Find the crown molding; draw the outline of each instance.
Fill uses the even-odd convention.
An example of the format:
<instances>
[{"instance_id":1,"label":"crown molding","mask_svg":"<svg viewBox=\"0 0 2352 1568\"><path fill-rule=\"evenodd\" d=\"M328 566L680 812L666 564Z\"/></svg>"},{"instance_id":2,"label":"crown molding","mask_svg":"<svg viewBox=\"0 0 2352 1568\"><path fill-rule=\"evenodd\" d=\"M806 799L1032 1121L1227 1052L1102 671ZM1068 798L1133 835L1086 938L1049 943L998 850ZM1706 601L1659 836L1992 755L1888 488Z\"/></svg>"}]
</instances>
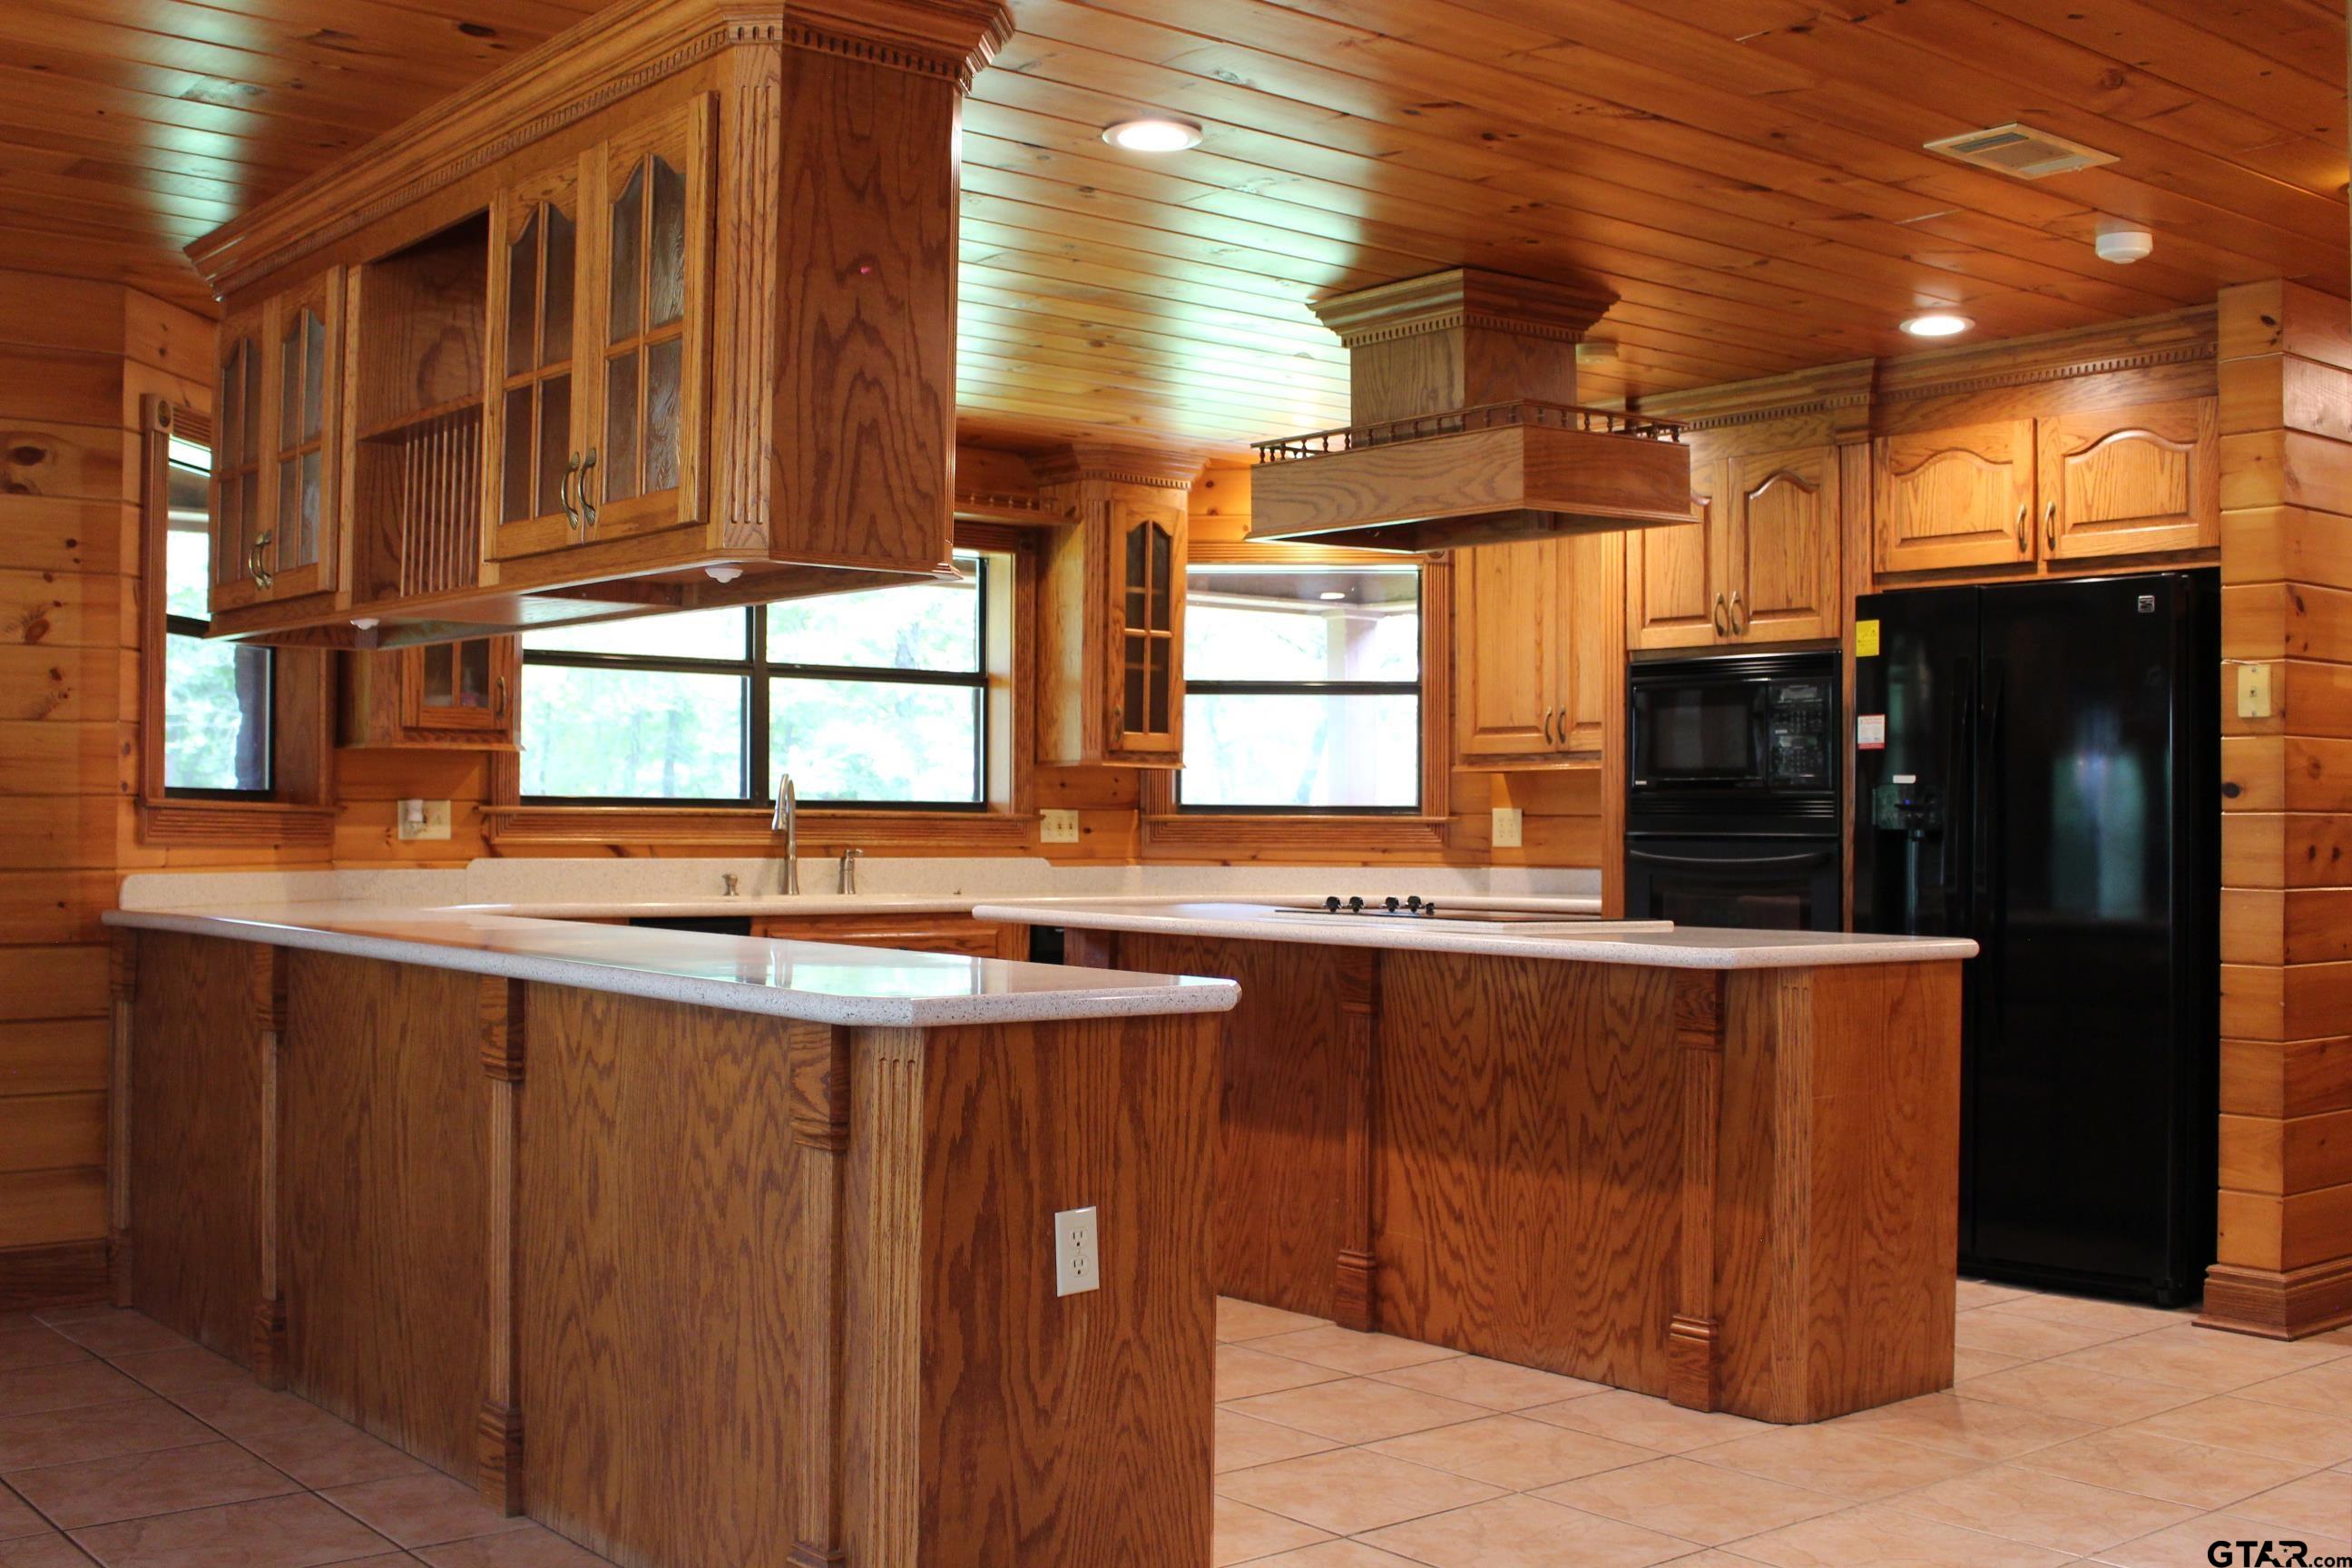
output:
<instances>
[{"instance_id":1,"label":"crown molding","mask_svg":"<svg viewBox=\"0 0 2352 1568\"><path fill-rule=\"evenodd\" d=\"M1205 455L1196 449L1162 447L1140 444L1106 441L1072 443L1028 457L1040 488L1092 480L1188 491L1205 463Z\"/></svg>"},{"instance_id":2,"label":"crown molding","mask_svg":"<svg viewBox=\"0 0 2352 1568\"><path fill-rule=\"evenodd\" d=\"M1616 301L1613 294L1584 286L1532 279L1465 267L1379 285L1325 299L1312 306L1319 321L1349 349L1463 327L1575 343Z\"/></svg>"},{"instance_id":3,"label":"crown molding","mask_svg":"<svg viewBox=\"0 0 2352 1568\"><path fill-rule=\"evenodd\" d=\"M1685 433L1868 406L1874 397L1879 362L1864 358L1739 382L1643 396L1629 404L1631 411L1681 422Z\"/></svg>"}]
</instances>

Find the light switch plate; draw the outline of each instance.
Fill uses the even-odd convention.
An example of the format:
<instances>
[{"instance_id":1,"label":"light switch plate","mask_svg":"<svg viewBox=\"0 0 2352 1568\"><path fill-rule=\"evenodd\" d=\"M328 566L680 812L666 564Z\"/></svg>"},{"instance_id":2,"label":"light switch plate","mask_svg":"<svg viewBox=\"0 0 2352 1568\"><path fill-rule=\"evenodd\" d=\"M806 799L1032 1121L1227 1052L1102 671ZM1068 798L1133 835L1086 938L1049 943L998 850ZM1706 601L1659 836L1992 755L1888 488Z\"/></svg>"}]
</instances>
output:
<instances>
[{"instance_id":1,"label":"light switch plate","mask_svg":"<svg viewBox=\"0 0 2352 1568\"><path fill-rule=\"evenodd\" d=\"M1523 847L1523 809L1516 807L1493 807L1491 841L1494 847L1501 848Z\"/></svg>"},{"instance_id":2,"label":"light switch plate","mask_svg":"<svg viewBox=\"0 0 2352 1568\"><path fill-rule=\"evenodd\" d=\"M2240 718L2259 719L2273 717L2272 667L2267 663L2243 663L2237 666L2237 713Z\"/></svg>"},{"instance_id":3,"label":"light switch plate","mask_svg":"<svg viewBox=\"0 0 2352 1568\"><path fill-rule=\"evenodd\" d=\"M1040 838L1043 843L1074 844L1080 840L1079 814L1074 809L1046 808L1040 813Z\"/></svg>"},{"instance_id":4,"label":"light switch plate","mask_svg":"<svg viewBox=\"0 0 2352 1568\"><path fill-rule=\"evenodd\" d=\"M1058 1212L1054 1215L1056 1294L1061 1297L1095 1290L1099 1286L1099 1262L1096 1207L1087 1207Z\"/></svg>"},{"instance_id":5,"label":"light switch plate","mask_svg":"<svg viewBox=\"0 0 2352 1568\"><path fill-rule=\"evenodd\" d=\"M445 800L402 799L396 803L397 837L403 841L447 840L451 836L451 802Z\"/></svg>"}]
</instances>

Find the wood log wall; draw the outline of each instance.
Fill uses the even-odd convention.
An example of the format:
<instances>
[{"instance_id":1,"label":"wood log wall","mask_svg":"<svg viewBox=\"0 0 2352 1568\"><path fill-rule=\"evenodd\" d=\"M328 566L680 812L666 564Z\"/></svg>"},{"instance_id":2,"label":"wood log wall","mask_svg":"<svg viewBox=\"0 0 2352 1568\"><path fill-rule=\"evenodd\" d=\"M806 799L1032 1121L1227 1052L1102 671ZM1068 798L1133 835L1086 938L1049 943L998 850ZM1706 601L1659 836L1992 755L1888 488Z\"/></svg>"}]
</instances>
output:
<instances>
[{"instance_id":1,"label":"wood log wall","mask_svg":"<svg viewBox=\"0 0 2352 1568\"><path fill-rule=\"evenodd\" d=\"M2219 324L2223 527L2223 886L2219 1260L2209 1276L2206 1321L2262 1334L2299 1334L2352 1319L2352 326L2344 300L2275 282L2224 290Z\"/></svg>"}]
</instances>

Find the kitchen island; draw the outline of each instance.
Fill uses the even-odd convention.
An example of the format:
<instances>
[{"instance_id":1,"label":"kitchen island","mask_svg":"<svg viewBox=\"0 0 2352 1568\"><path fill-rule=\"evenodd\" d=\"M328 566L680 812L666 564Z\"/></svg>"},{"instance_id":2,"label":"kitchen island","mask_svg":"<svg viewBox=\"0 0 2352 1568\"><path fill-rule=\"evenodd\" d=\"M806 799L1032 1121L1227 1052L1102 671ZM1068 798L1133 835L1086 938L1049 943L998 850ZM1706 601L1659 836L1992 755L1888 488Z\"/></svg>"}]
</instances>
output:
<instances>
[{"instance_id":1,"label":"kitchen island","mask_svg":"<svg viewBox=\"0 0 2352 1568\"><path fill-rule=\"evenodd\" d=\"M1231 982L1078 971L971 957L534 920L474 910L317 904L116 913L113 1261L117 1299L630 1568L751 1563L1198 1567L1210 1560L1213 1303L1208 1272L1216 1013L1236 1000ZM1097 1289L1056 1295L1054 1216L1081 1207L1099 1214Z\"/></svg>"},{"instance_id":2,"label":"kitchen island","mask_svg":"<svg viewBox=\"0 0 2352 1568\"><path fill-rule=\"evenodd\" d=\"M1949 1386L1952 1380L1958 1179L1960 962L1976 952L1967 940L1594 926L1507 924L1280 910L1268 905L1034 900L976 906L975 917L1063 928L1070 963L1231 976L1243 998L1224 1018L1214 1240L1219 1292L1716 1410L1785 1423L1815 1421Z\"/></svg>"}]
</instances>

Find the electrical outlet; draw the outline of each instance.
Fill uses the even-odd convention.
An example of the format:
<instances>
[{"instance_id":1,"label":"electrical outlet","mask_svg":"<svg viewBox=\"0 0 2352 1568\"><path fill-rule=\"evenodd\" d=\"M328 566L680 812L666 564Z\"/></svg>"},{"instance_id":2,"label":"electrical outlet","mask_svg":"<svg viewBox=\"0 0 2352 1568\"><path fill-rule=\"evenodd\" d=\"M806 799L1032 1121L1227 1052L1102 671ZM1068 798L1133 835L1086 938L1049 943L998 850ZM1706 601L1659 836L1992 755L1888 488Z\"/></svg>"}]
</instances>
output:
<instances>
[{"instance_id":1,"label":"electrical outlet","mask_svg":"<svg viewBox=\"0 0 2352 1568\"><path fill-rule=\"evenodd\" d=\"M1058 1212L1053 1216L1057 1297L1097 1290L1100 1282L1096 1207L1089 1207Z\"/></svg>"},{"instance_id":2,"label":"electrical outlet","mask_svg":"<svg viewBox=\"0 0 2352 1568\"><path fill-rule=\"evenodd\" d=\"M451 837L451 803L446 800L401 799L396 805L397 836L402 841L446 840Z\"/></svg>"},{"instance_id":3,"label":"electrical outlet","mask_svg":"<svg viewBox=\"0 0 2352 1568\"><path fill-rule=\"evenodd\" d=\"M2239 717L2249 719L2270 718L2273 714L2272 682L2272 666L2267 663L2247 663L2237 666L2237 712Z\"/></svg>"},{"instance_id":4,"label":"electrical outlet","mask_svg":"<svg viewBox=\"0 0 2352 1568\"><path fill-rule=\"evenodd\" d=\"M1075 809L1046 808L1040 813L1040 842L1051 844L1075 844L1080 839L1079 815Z\"/></svg>"},{"instance_id":5,"label":"electrical outlet","mask_svg":"<svg viewBox=\"0 0 2352 1568\"><path fill-rule=\"evenodd\" d=\"M1493 807L1492 812L1491 843L1493 847L1502 848L1521 847L1523 843L1523 809L1516 807Z\"/></svg>"}]
</instances>

